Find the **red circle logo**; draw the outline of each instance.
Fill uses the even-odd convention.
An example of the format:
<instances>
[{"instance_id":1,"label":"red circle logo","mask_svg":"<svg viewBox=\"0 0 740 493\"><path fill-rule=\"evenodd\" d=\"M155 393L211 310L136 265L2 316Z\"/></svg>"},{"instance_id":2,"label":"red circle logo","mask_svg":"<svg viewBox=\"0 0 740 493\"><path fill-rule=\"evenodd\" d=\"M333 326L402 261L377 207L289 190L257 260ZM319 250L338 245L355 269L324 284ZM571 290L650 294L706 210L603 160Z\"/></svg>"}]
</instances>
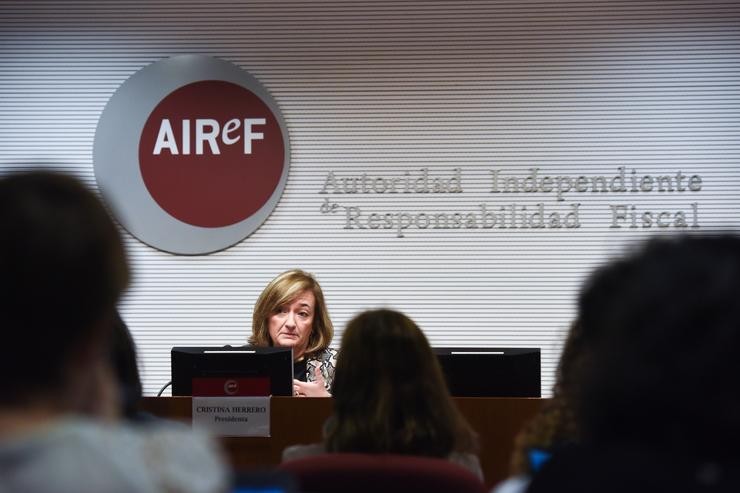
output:
<instances>
[{"instance_id":1,"label":"red circle logo","mask_svg":"<svg viewBox=\"0 0 740 493\"><path fill-rule=\"evenodd\" d=\"M278 121L266 104L250 90L231 82L208 80L188 84L175 90L162 99L149 116L142 131L139 143L139 165L145 186L159 206L178 220L194 226L217 228L235 224L253 215L266 203L278 186L284 165L285 146Z\"/></svg>"},{"instance_id":2,"label":"red circle logo","mask_svg":"<svg viewBox=\"0 0 740 493\"><path fill-rule=\"evenodd\" d=\"M237 381L233 380L227 380L224 385L224 390L227 395L232 395L236 394L239 390L239 386Z\"/></svg>"}]
</instances>

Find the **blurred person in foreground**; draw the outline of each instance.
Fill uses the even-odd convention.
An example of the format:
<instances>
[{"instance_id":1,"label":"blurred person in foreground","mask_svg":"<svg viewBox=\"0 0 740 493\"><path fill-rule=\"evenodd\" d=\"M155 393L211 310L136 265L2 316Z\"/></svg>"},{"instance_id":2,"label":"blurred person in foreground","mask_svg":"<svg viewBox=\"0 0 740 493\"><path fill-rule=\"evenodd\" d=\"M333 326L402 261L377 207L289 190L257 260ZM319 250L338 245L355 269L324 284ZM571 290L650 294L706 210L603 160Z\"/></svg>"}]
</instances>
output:
<instances>
[{"instance_id":1,"label":"blurred person in foreground","mask_svg":"<svg viewBox=\"0 0 740 493\"><path fill-rule=\"evenodd\" d=\"M7 350L0 360L0 492L40 492L225 492L228 476L209 441L190 432L165 427L144 433L120 423L120 396L111 366L110 349L116 302L128 284L129 272L119 234L99 200L75 179L46 170L12 175L0 179L0 230L4 236L0 246L0 325Z\"/></svg>"},{"instance_id":2,"label":"blurred person in foreground","mask_svg":"<svg viewBox=\"0 0 740 493\"><path fill-rule=\"evenodd\" d=\"M635 252L598 270L586 284L579 298L579 317L589 349L579 371L572 400L582 444L554 455L533 478L528 492L655 492L740 492L740 454L736 453L740 437L740 388L735 380L740 373L740 237L728 235L680 236L652 240Z\"/></svg>"},{"instance_id":3,"label":"blurred person in foreground","mask_svg":"<svg viewBox=\"0 0 740 493\"><path fill-rule=\"evenodd\" d=\"M325 426L325 438L323 444L297 445L286 449L283 454L283 461L329 452L349 452L373 454L395 454L445 458L468 469L482 480L483 476L477 454L477 436L459 412L450 396L438 361L422 331L411 319L396 311L383 309L363 312L348 323L342 340L334 384L334 413Z\"/></svg>"},{"instance_id":4,"label":"blurred person in foreground","mask_svg":"<svg viewBox=\"0 0 740 493\"><path fill-rule=\"evenodd\" d=\"M291 347L293 351L294 367L294 395L298 397L330 397L334 377L337 354L336 350L329 347L333 337L333 326L326 305L321 287L313 275L299 269L293 269L281 273L266 286L256 302L253 313L252 333L249 339L249 345L263 347L274 346Z\"/></svg>"},{"instance_id":5,"label":"blurred person in foreground","mask_svg":"<svg viewBox=\"0 0 740 493\"><path fill-rule=\"evenodd\" d=\"M554 453L577 444L580 438L579 431L571 403L573 396L574 379L580 370L579 366L585 357L588 348L582 325L576 320L571 324L558 365L552 397L544 403L537 415L526 424L516 436L511 461L511 477L497 485L492 493L520 493L525 492L532 478Z\"/></svg>"},{"instance_id":6,"label":"blurred person in foreground","mask_svg":"<svg viewBox=\"0 0 740 493\"><path fill-rule=\"evenodd\" d=\"M130 330L118 310L114 316L110 349L110 354L113 372L119 391L119 406L121 418L132 424L145 425L158 425L173 424L173 422L159 418L140 409L141 402L143 398L143 390L139 372L136 345Z\"/></svg>"}]
</instances>

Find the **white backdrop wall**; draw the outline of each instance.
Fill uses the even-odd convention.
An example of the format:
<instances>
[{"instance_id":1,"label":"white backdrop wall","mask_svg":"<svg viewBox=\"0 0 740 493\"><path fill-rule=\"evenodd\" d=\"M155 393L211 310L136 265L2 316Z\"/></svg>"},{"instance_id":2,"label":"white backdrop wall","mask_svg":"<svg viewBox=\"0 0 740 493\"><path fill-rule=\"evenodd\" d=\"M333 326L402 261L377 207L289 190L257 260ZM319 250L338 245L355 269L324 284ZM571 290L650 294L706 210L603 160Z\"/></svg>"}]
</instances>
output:
<instances>
[{"instance_id":1,"label":"white backdrop wall","mask_svg":"<svg viewBox=\"0 0 740 493\"><path fill-rule=\"evenodd\" d=\"M590 271L633 241L677 228L643 228L640 215L633 229L630 218L614 220L613 210L657 213L683 211L691 231L737 227L740 217L740 3L732 1L444 1L92 1L3 1L0 5L0 174L47 164L70 171L95 188L91 152L97 121L108 99L122 82L145 65L176 54L208 54L231 61L257 77L278 101L288 126L292 150L291 169L285 193L275 211L258 231L233 248L208 256L182 257L158 252L123 232L135 278L120 307L138 345L146 394L154 394L169 378L169 349L175 345L243 344L250 329L252 306L263 286L277 273L295 266L315 273L324 287L337 332L333 345L338 346L344 323L359 310L383 305L402 309L418 322L434 345L541 347L543 352L543 393L548 396L564 333L573 317L578 287ZM461 192L321 194L330 172L343 177L420 178L425 167L431 177L451 178L459 167ZM481 203L490 211L527 205L530 215L541 202L546 213L567 213L578 203L579 228L482 228ZM672 176L674 191L625 192L575 191L578 176L614 178L621 166L628 175ZM558 200L554 192L494 193L491 172L523 180L533 167L554 179L573 178L573 189ZM410 213L417 222L398 237L396 228L360 229L349 215ZM417 214L460 213L479 228L435 228ZM681 192L674 180L679 171L686 176ZM320 212L327 199L337 212Z\"/></svg>"}]
</instances>

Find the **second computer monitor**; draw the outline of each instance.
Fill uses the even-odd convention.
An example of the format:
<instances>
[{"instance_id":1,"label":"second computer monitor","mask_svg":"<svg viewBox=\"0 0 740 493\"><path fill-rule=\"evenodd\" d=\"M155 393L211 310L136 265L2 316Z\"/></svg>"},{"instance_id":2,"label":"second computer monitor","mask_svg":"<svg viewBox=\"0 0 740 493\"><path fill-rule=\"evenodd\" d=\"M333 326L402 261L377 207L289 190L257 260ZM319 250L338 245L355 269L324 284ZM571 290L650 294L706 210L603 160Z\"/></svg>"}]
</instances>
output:
<instances>
[{"instance_id":1,"label":"second computer monitor","mask_svg":"<svg viewBox=\"0 0 740 493\"><path fill-rule=\"evenodd\" d=\"M448 348L434 348L446 378L451 395L455 397L541 397L540 348Z\"/></svg>"}]
</instances>

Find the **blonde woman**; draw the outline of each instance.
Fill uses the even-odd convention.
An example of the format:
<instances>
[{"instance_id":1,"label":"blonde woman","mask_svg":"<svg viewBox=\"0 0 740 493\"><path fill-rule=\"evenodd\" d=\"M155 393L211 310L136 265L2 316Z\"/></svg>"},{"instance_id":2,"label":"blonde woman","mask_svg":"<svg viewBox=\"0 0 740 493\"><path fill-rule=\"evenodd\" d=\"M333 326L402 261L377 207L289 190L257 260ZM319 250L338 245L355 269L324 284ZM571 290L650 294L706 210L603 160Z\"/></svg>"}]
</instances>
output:
<instances>
[{"instance_id":1,"label":"blonde woman","mask_svg":"<svg viewBox=\"0 0 740 493\"><path fill-rule=\"evenodd\" d=\"M264 347L269 346L291 347L293 351L294 365L294 395L301 397L327 397L331 396L337 352L329 346L333 337L333 326L329 316L321 287L312 275L299 269L292 269L280 274L267 285L256 302L253 313L252 336L248 339L251 345Z\"/></svg>"}]
</instances>

